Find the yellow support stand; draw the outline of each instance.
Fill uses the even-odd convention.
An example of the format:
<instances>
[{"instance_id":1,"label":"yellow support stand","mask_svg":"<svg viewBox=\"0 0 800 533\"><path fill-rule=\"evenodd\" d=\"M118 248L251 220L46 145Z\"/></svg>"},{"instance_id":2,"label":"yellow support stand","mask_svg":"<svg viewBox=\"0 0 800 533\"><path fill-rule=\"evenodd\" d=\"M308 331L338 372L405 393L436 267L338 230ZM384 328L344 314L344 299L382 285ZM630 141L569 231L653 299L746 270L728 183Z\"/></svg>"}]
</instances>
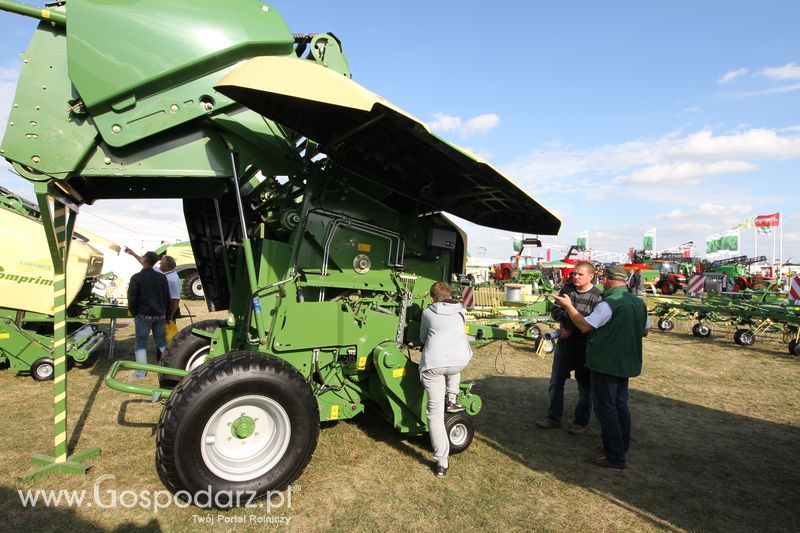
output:
<instances>
[{"instance_id":1,"label":"yellow support stand","mask_svg":"<svg viewBox=\"0 0 800 533\"><path fill-rule=\"evenodd\" d=\"M91 466L80 462L83 460L101 454L100 448L93 448L72 456L68 456L67 435L67 389L66 338L67 334L66 321L66 267L78 207L68 207L69 201L54 198L54 216L51 215L47 192L47 183L36 183L35 188L54 268L54 452L53 456L37 454L30 459L36 467L22 476L26 481L55 472L72 473L85 473Z\"/></svg>"}]
</instances>

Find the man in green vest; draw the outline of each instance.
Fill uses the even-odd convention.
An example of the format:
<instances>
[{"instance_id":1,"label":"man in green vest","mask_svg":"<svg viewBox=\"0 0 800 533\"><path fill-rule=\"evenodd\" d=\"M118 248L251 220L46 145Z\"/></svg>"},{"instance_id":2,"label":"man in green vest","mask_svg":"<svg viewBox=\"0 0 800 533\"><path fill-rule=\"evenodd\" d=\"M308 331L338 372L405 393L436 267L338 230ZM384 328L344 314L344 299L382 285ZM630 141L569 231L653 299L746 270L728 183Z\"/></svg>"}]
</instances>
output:
<instances>
[{"instance_id":1,"label":"man in green vest","mask_svg":"<svg viewBox=\"0 0 800 533\"><path fill-rule=\"evenodd\" d=\"M580 332L589 334L586 353L586 365L591 371L591 388L595 414L601 425L604 454L596 459L595 465L621 472L626 469L626 454L629 448L631 421L628 403L628 379L640 375L642 366L642 338L648 334L650 323L644 301L627 291L627 273L620 265L612 265L604 270L604 299L589 316L583 317L567 297L555 296Z\"/></svg>"}]
</instances>

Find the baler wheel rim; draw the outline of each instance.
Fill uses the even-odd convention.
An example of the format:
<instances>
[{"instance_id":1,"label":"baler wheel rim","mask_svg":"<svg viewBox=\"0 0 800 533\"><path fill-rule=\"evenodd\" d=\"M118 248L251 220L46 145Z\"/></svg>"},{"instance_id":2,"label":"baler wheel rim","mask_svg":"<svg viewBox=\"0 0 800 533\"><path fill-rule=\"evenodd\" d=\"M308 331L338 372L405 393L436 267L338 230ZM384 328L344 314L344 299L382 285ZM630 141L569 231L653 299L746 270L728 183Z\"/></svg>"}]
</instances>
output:
<instances>
[{"instance_id":1,"label":"baler wheel rim","mask_svg":"<svg viewBox=\"0 0 800 533\"><path fill-rule=\"evenodd\" d=\"M233 399L216 410L209 419L202 433L201 451L204 462L211 472L223 479L230 481L246 481L263 475L271 470L282 460L288 448L291 436L291 423L286 412L280 404L268 396L248 395ZM254 420L256 424L255 432L245 438L238 438L232 434L230 427L237 419L245 417Z\"/></svg>"}]
</instances>

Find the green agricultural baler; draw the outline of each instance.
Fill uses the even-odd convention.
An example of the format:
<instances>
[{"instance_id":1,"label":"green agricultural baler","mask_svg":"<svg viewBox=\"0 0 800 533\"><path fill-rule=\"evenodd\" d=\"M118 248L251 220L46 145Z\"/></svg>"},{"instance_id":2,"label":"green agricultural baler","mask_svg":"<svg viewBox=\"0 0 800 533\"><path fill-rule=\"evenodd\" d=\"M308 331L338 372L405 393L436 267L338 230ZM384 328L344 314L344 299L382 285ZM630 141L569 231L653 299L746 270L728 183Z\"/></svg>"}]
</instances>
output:
<instances>
[{"instance_id":1,"label":"green agricultural baler","mask_svg":"<svg viewBox=\"0 0 800 533\"><path fill-rule=\"evenodd\" d=\"M140 0L136 1L71 0L26 14L16 3L0 0L0 8L42 18L25 55L10 122L0 151L21 175L37 183L39 197L49 194L74 214L81 204L108 198L182 198L192 247L209 310L228 310L227 320L202 322L177 334L160 366L118 361L106 379L111 388L167 400L157 430L157 469L171 491L252 491L260 497L299 478L315 449L321 421L349 419L367 410L384 417L402 434L426 433L425 394L408 347L419 346L419 321L432 283L465 271L465 235L442 213L449 212L484 226L535 234L556 234L561 222L483 160L433 134L425 124L353 82L340 42L333 34L292 34L277 11L257 0ZM467 410L447 419L453 451L465 450L472 438L471 416L480 410L481 400L464 386L458 400ZM154 389L119 380L119 372L135 367L159 373L163 387Z\"/></svg>"},{"instance_id":2,"label":"green agricultural baler","mask_svg":"<svg viewBox=\"0 0 800 533\"><path fill-rule=\"evenodd\" d=\"M40 217L39 208L0 186L0 225L3 229L3 252L0 256L0 364L40 381L53 379L54 368L53 307L53 267ZM69 265L70 282L65 289L65 296L68 302L68 336L66 340L67 354L70 360L84 364L108 336L99 326L99 320L127 317L127 308L115 306L91 291L102 271L103 255L83 238L76 238L72 241Z\"/></svg>"}]
</instances>

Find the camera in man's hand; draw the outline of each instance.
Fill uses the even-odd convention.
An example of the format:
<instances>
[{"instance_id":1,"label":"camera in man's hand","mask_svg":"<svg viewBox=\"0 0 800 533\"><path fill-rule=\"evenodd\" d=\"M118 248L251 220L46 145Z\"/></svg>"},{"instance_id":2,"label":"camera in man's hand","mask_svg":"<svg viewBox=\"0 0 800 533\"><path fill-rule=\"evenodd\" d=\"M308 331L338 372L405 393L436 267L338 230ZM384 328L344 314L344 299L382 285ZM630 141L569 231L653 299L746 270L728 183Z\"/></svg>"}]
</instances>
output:
<instances>
[{"instance_id":1,"label":"camera in man's hand","mask_svg":"<svg viewBox=\"0 0 800 533\"><path fill-rule=\"evenodd\" d=\"M543 335L544 339L552 341L558 339L560 336L560 331L556 330L558 331L554 331L548 332Z\"/></svg>"}]
</instances>

